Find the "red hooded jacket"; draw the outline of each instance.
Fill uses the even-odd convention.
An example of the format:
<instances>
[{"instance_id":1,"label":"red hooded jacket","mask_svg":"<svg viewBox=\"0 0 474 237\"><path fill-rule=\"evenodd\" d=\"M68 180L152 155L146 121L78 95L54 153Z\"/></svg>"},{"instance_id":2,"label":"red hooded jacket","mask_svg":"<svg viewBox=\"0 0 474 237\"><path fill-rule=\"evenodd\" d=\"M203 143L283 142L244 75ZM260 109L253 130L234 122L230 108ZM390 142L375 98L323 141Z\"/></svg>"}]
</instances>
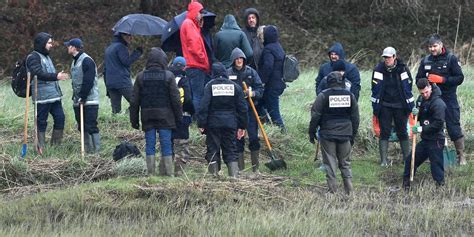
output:
<instances>
[{"instance_id":1,"label":"red hooded jacket","mask_svg":"<svg viewBox=\"0 0 474 237\"><path fill-rule=\"evenodd\" d=\"M198 2L192 1L188 6L188 12L186 18L183 22L180 28L180 35L183 55L186 60L187 68L197 68L203 70L208 73L210 72L209 60L206 52L204 43L203 39L201 35L201 29L198 22L196 18L201 10L203 9L203 5Z\"/></svg>"}]
</instances>

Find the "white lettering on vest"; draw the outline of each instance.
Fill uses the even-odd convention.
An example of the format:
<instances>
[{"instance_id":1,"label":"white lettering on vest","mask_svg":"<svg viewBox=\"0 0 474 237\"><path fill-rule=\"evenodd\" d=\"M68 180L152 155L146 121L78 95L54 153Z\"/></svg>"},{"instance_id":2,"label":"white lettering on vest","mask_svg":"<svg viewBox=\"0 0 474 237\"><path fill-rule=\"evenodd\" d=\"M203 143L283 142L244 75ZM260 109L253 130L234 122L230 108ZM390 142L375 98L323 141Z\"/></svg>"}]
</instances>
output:
<instances>
[{"instance_id":1,"label":"white lettering on vest","mask_svg":"<svg viewBox=\"0 0 474 237\"><path fill-rule=\"evenodd\" d=\"M346 108L351 107L351 100L350 95L332 95L330 96L329 97L329 108Z\"/></svg>"},{"instance_id":2,"label":"white lettering on vest","mask_svg":"<svg viewBox=\"0 0 474 237\"><path fill-rule=\"evenodd\" d=\"M234 85L232 84L214 84L216 85L212 85L212 96L234 96Z\"/></svg>"},{"instance_id":3,"label":"white lettering on vest","mask_svg":"<svg viewBox=\"0 0 474 237\"><path fill-rule=\"evenodd\" d=\"M424 68L426 70L431 70L431 65L425 65Z\"/></svg>"},{"instance_id":4,"label":"white lettering on vest","mask_svg":"<svg viewBox=\"0 0 474 237\"><path fill-rule=\"evenodd\" d=\"M229 79L232 80L237 80L237 76L235 75L229 75Z\"/></svg>"}]
</instances>

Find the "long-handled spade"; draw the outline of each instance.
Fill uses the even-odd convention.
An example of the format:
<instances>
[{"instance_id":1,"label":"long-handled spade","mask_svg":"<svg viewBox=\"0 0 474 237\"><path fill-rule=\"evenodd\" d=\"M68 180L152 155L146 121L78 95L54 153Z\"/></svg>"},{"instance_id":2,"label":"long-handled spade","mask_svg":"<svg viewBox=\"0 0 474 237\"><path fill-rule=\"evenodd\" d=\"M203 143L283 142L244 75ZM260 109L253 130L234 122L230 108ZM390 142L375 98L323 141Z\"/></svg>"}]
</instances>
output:
<instances>
[{"instance_id":1,"label":"long-handled spade","mask_svg":"<svg viewBox=\"0 0 474 237\"><path fill-rule=\"evenodd\" d=\"M84 107L83 103L80 103L80 126L81 144L81 155L83 159L85 155L85 150L84 133Z\"/></svg>"},{"instance_id":2,"label":"long-handled spade","mask_svg":"<svg viewBox=\"0 0 474 237\"><path fill-rule=\"evenodd\" d=\"M264 165L272 171L279 169L287 169L287 165L285 161L281 159L276 159L276 158L272 150L272 147L269 141L268 137L260 120L259 116L252 99L250 95L248 97L249 102L257 121L260 128L264 137L268 150L268 153L271 159L272 160ZM248 90L247 86L245 82L243 82L243 86L245 91L247 91Z\"/></svg>"},{"instance_id":3,"label":"long-handled spade","mask_svg":"<svg viewBox=\"0 0 474 237\"><path fill-rule=\"evenodd\" d=\"M414 133L412 133L413 138L412 147L411 159L410 170L410 181L411 183L414 179L414 175L415 157L416 139L416 134ZM414 124L416 125L418 121L418 115L415 115L415 122Z\"/></svg>"},{"instance_id":4,"label":"long-handled spade","mask_svg":"<svg viewBox=\"0 0 474 237\"><path fill-rule=\"evenodd\" d=\"M28 120L29 104L30 88L31 76L31 75L28 71L27 75L27 79L26 98L26 105L24 121L24 138L23 142L21 155L20 159L23 159L26 155L27 151L28 127Z\"/></svg>"}]
</instances>

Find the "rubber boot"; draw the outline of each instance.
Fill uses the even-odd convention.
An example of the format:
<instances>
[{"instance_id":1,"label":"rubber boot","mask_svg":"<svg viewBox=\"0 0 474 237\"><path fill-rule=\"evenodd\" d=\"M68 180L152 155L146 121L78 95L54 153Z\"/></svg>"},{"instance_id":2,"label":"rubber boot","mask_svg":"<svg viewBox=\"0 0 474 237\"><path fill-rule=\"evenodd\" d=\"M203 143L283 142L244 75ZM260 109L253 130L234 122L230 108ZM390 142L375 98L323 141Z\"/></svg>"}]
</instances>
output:
<instances>
[{"instance_id":1,"label":"rubber boot","mask_svg":"<svg viewBox=\"0 0 474 237\"><path fill-rule=\"evenodd\" d=\"M256 173L260 170L258 169L259 167L259 150L255 150L257 151L251 151L251 158L252 170L255 174Z\"/></svg>"},{"instance_id":2,"label":"rubber boot","mask_svg":"<svg viewBox=\"0 0 474 237\"><path fill-rule=\"evenodd\" d=\"M235 161L227 163L228 171L228 173L229 177L233 179L237 179L239 169L238 164L238 162Z\"/></svg>"},{"instance_id":3,"label":"rubber boot","mask_svg":"<svg viewBox=\"0 0 474 237\"><path fill-rule=\"evenodd\" d=\"M244 170L245 168L244 154L242 151L241 153L237 153L238 161L237 159L239 170L240 171Z\"/></svg>"},{"instance_id":4,"label":"rubber boot","mask_svg":"<svg viewBox=\"0 0 474 237\"><path fill-rule=\"evenodd\" d=\"M403 157L402 161L405 162L406 158L407 160L410 154L409 141L407 140L403 140L401 141L400 142L400 146L402 151L402 155Z\"/></svg>"},{"instance_id":5,"label":"rubber boot","mask_svg":"<svg viewBox=\"0 0 474 237\"><path fill-rule=\"evenodd\" d=\"M54 129L52 133L51 142L52 145L60 145L62 141L63 135L63 130L58 130Z\"/></svg>"},{"instance_id":6,"label":"rubber boot","mask_svg":"<svg viewBox=\"0 0 474 237\"><path fill-rule=\"evenodd\" d=\"M94 149L93 145L92 136L89 134L85 134L84 140L85 146L85 151L87 154L91 154L94 153Z\"/></svg>"},{"instance_id":7,"label":"rubber boot","mask_svg":"<svg viewBox=\"0 0 474 237\"><path fill-rule=\"evenodd\" d=\"M403 183L402 185L405 191L409 191L410 189L411 184L410 182L410 178L408 177L404 177L403 179Z\"/></svg>"},{"instance_id":8,"label":"rubber boot","mask_svg":"<svg viewBox=\"0 0 474 237\"><path fill-rule=\"evenodd\" d=\"M161 161L163 163L164 167L164 175L167 176L173 176L173 161L172 156L162 156Z\"/></svg>"},{"instance_id":9,"label":"rubber boot","mask_svg":"<svg viewBox=\"0 0 474 237\"><path fill-rule=\"evenodd\" d=\"M327 179L327 182L330 194L331 193L336 193L337 191L337 184L335 179L333 180L331 180Z\"/></svg>"},{"instance_id":10,"label":"rubber boot","mask_svg":"<svg viewBox=\"0 0 474 237\"><path fill-rule=\"evenodd\" d=\"M94 148L94 152L97 154L99 154L101 147L101 138L99 133L95 133L91 135L92 137L92 143Z\"/></svg>"},{"instance_id":11,"label":"rubber boot","mask_svg":"<svg viewBox=\"0 0 474 237\"><path fill-rule=\"evenodd\" d=\"M38 145L40 149L44 149L45 143L45 132L38 132Z\"/></svg>"},{"instance_id":12,"label":"rubber boot","mask_svg":"<svg viewBox=\"0 0 474 237\"><path fill-rule=\"evenodd\" d=\"M208 165L208 172L212 175L214 176L218 176L218 172L219 168L218 167L218 163L216 162L213 163Z\"/></svg>"},{"instance_id":13,"label":"rubber boot","mask_svg":"<svg viewBox=\"0 0 474 237\"><path fill-rule=\"evenodd\" d=\"M154 175L155 173L155 156L153 155L147 155L146 157L146 161L147 171L148 175Z\"/></svg>"},{"instance_id":14,"label":"rubber boot","mask_svg":"<svg viewBox=\"0 0 474 237\"><path fill-rule=\"evenodd\" d=\"M181 176L182 175L184 171L184 167L185 163L181 158L177 157L175 157L174 166L174 176L177 177Z\"/></svg>"},{"instance_id":15,"label":"rubber boot","mask_svg":"<svg viewBox=\"0 0 474 237\"><path fill-rule=\"evenodd\" d=\"M388 140L380 140L379 143L379 149L381 164L382 167L384 167L388 166L388 159L387 161L388 155L388 144L389 144Z\"/></svg>"},{"instance_id":16,"label":"rubber boot","mask_svg":"<svg viewBox=\"0 0 474 237\"><path fill-rule=\"evenodd\" d=\"M352 182L350 178L345 179L343 180L344 188L346 195L351 195L351 194L353 190Z\"/></svg>"},{"instance_id":17,"label":"rubber boot","mask_svg":"<svg viewBox=\"0 0 474 237\"><path fill-rule=\"evenodd\" d=\"M457 139L454 143L456 151L459 164L460 165L466 165L467 163L464 154L464 137L460 137L462 138Z\"/></svg>"}]
</instances>

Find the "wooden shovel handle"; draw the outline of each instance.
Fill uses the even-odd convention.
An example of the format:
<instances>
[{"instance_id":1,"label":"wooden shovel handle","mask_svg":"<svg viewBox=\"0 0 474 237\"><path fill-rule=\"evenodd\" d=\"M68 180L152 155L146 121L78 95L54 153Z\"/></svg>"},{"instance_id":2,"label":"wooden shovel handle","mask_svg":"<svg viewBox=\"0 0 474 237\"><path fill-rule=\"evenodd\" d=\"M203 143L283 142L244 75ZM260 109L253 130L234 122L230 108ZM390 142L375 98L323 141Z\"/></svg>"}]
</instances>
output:
<instances>
[{"instance_id":1,"label":"wooden shovel handle","mask_svg":"<svg viewBox=\"0 0 474 237\"><path fill-rule=\"evenodd\" d=\"M24 139L23 144L27 144L27 140L28 132L27 133L28 127L28 117L29 105L29 101L31 81L31 76L30 72L27 72L27 80L26 97L26 105L24 121Z\"/></svg>"},{"instance_id":2,"label":"wooden shovel handle","mask_svg":"<svg viewBox=\"0 0 474 237\"><path fill-rule=\"evenodd\" d=\"M410 181L413 181L414 177L414 173L415 159L416 139L416 133L412 132L413 141L412 142L411 162L410 167ZM415 115L415 127L418 121L418 115Z\"/></svg>"}]
</instances>

